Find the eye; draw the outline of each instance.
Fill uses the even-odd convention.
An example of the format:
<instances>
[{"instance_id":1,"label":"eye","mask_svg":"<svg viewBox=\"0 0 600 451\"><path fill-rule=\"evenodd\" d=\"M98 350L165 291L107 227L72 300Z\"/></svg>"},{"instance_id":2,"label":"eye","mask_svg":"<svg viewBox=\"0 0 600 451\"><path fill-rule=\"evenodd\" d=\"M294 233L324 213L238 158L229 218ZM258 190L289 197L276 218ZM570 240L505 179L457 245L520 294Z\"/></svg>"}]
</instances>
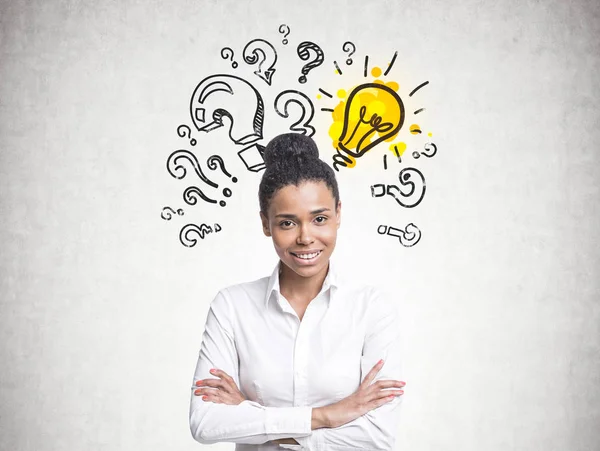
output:
<instances>
[{"instance_id":1,"label":"eye","mask_svg":"<svg viewBox=\"0 0 600 451\"><path fill-rule=\"evenodd\" d=\"M322 224L326 222L328 218L325 216L317 216L315 219L316 222L320 224Z\"/></svg>"},{"instance_id":2,"label":"eye","mask_svg":"<svg viewBox=\"0 0 600 451\"><path fill-rule=\"evenodd\" d=\"M293 222L289 220L285 220L283 221L282 221L278 224L283 228L289 228L293 226Z\"/></svg>"}]
</instances>

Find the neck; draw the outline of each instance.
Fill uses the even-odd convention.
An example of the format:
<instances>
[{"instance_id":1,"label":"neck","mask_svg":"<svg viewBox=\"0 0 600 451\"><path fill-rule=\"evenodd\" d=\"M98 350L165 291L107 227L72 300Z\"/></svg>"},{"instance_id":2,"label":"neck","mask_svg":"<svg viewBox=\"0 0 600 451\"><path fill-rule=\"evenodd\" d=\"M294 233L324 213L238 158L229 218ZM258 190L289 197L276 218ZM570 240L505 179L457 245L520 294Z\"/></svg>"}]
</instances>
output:
<instances>
[{"instance_id":1,"label":"neck","mask_svg":"<svg viewBox=\"0 0 600 451\"><path fill-rule=\"evenodd\" d=\"M317 296L321 290L329 269L329 263L323 270L311 277L302 277L281 262L280 265L281 270L279 276L280 290L284 297L289 301L293 300L299 302L303 302L308 303Z\"/></svg>"}]
</instances>

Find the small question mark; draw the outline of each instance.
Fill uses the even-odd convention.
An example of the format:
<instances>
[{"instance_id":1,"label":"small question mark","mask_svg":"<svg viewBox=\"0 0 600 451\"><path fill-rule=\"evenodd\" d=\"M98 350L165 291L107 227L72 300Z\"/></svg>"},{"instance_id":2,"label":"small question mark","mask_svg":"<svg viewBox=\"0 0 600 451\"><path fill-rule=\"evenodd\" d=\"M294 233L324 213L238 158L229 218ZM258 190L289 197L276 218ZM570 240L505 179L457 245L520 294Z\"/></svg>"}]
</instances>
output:
<instances>
[{"instance_id":1,"label":"small question mark","mask_svg":"<svg viewBox=\"0 0 600 451\"><path fill-rule=\"evenodd\" d=\"M349 52L347 61L346 62L347 65L352 65L353 61L350 57L355 53L356 49L355 45L352 42L348 41L343 44L342 50L345 52Z\"/></svg>"},{"instance_id":2,"label":"small question mark","mask_svg":"<svg viewBox=\"0 0 600 451\"><path fill-rule=\"evenodd\" d=\"M417 159L422 155L423 155L429 158L433 157L437 152L437 146L433 143L426 143L424 146L425 151L420 153L416 151L415 150L412 154L415 159Z\"/></svg>"},{"instance_id":3,"label":"small question mark","mask_svg":"<svg viewBox=\"0 0 600 451\"><path fill-rule=\"evenodd\" d=\"M305 41L298 45L297 49L297 53L300 58L304 61L310 61L302 67L301 71L303 75L299 77L298 81L303 84L307 81L306 75L313 69L319 66L323 63L324 59L324 54L322 49L316 44L308 41ZM311 51L314 53L315 57L311 59Z\"/></svg>"},{"instance_id":4,"label":"small question mark","mask_svg":"<svg viewBox=\"0 0 600 451\"><path fill-rule=\"evenodd\" d=\"M161 213L161 218L165 220L170 220L172 219L172 215L176 214L180 216L184 216L184 212L183 209L177 209L177 211L173 210L171 207L165 206L167 207L164 207Z\"/></svg>"},{"instance_id":5,"label":"small question mark","mask_svg":"<svg viewBox=\"0 0 600 451\"><path fill-rule=\"evenodd\" d=\"M226 47L221 50L221 54L222 58L226 60L230 59L232 62L232 66L234 69L238 67L238 63L233 60L234 54L233 50L228 47Z\"/></svg>"},{"instance_id":6,"label":"small question mark","mask_svg":"<svg viewBox=\"0 0 600 451\"><path fill-rule=\"evenodd\" d=\"M220 167L223 173L231 179L233 183L237 183L238 179L236 177L232 177L230 173L226 170L224 162L222 158L218 155L213 155L207 159L207 165L211 170L215 170ZM232 195L232 191L228 188L223 188L223 194L225 197L229 197Z\"/></svg>"},{"instance_id":7,"label":"small question mark","mask_svg":"<svg viewBox=\"0 0 600 451\"><path fill-rule=\"evenodd\" d=\"M177 131L178 136L191 138L191 128L184 124L178 126ZM192 138L190 142L191 146L195 146L197 142L196 140ZM187 129L187 134L182 130Z\"/></svg>"},{"instance_id":8,"label":"small question mark","mask_svg":"<svg viewBox=\"0 0 600 451\"><path fill-rule=\"evenodd\" d=\"M283 24L281 26L280 24L279 31L280 33L284 34L284 38L282 42L285 45L289 44L288 43L287 37L290 33L290 29L287 25Z\"/></svg>"}]
</instances>

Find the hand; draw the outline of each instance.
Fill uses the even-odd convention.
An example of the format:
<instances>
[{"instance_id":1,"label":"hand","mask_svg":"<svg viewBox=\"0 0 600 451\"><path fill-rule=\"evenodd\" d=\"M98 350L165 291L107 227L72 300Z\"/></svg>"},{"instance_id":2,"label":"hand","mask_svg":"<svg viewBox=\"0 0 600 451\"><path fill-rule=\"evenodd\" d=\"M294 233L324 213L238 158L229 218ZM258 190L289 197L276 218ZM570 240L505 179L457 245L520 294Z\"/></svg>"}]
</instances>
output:
<instances>
[{"instance_id":1,"label":"hand","mask_svg":"<svg viewBox=\"0 0 600 451\"><path fill-rule=\"evenodd\" d=\"M194 384L198 387L202 387L194 391L194 395L198 396L203 395L202 399L209 402L219 403L231 405L237 405L247 399L244 396L239 390L233 378L223 371L217 369L210 372L215 375L220 379L209 379L199 380Z\"/></svg>"},{"instance_id":2,"label":"hand","mask_svg":"<svg viewBox=\"0 0 600 451\"><path fill-rule=\"evenodd\" d=\"M328 427L333 428L338 427L356 419L368 412L381 406L393 400L395 397L403 394L404 390L382 390L386 388L396 387L401 388L405 386L405 382L393 380L380 380L371 385L371 383L383 366L383 360L380 360L370 371L360 385L357 391L336 403L323 407L325 415L327 419Z\"/></svg>"}]
</instances>

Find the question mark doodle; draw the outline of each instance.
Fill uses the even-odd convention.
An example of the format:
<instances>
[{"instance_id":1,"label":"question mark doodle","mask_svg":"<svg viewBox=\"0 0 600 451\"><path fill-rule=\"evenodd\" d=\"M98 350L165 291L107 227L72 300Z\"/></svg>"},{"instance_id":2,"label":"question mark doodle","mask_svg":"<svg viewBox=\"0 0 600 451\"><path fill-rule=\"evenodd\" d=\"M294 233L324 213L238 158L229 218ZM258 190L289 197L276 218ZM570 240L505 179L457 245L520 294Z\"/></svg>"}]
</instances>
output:
<instances>
[{"instance_id":1,"label":"question mark doodle","mask_svg":"<svg viewBox=\"0 0 600 451\"><path fill-rule=\"evenodd\" d=\"M275 71L274 67L277 61L277 55L273 46L268 42L262 39L255 39L246 45L243 51L243 57L245 62L250 65L258 64L258 69L253 73L263 80L269 85L271 85L272 78ZM263 65L268 66L267 70L263 71Z\"/></svg>"},{"instance_id":2,"label":"question mark doodle","mask_svg":"<svg viewBox=\"0 0 600 451\"><path fill-rule=\"evenodd\" d=\"M297 53L300 58L304 61L308 61L308 63L303 66L301 70L303 75L299 77L298 81L303 84L307 81L306 75L313 69L319 66L323 63L324 59L324 54L322 49L316 44L308 41L304 41L298 45L297 49ZM311 58L311 53L314 53L314 58Z\"/></svg>"},{"instance_id":3,"label":"question mark doodle","mask_svg":"<svg viewBox=\"0 0 600 451\"><path fill-rule=\"evenodd\" d=\"M185 202L189 205L196 205L199 198L207 202L216 205L217 201L206 196L199 187L191 186L186 188L183 194L183 198ZM223 194L227 197L231 197L231 192L228 187L223 190ZM226 202L222 200L218 203L222 207L226 207Z\"/></svg>"},{"instance_id":4,"label":"question mark doodle","mask_svg":"<svg viewBox=\"0 0 600 451\"><path fill-rule=\"evenodd\" d=\"M232 61L232 66L234 69L238 67L238 63L233 60L234 54L233 50L228 47L226 47L221 50L221 55L223 59Z\"/></svg>"},{"instance_id":5,"label":"question mark doodle","mask_svg":"<svg viewBox=\"0 0 600 451\"><path fill-rule=\"evenodd\" d=\"M283 24L279 26L279 33L280 33L284 34L284 38L282 42L285 45L289 44L288 43L287 37L290 33L290 29L287 25Z\"/></svg>"},{"instance_id":6,"label":"question mark doodle","mask_svg":"<svg viewBox=\"0 0 600 451\"><path fill-rule=\"evenodd\" d=\"M232 177L230 173L226 170L224 162L221 156L217 155L212 155L214 156L209 157L207 161L207 165L210 169L214 171L215 170L219 167L225 175L231 179L233 183L237 183L238 179L236 177Z\"/></svg>"},{"instance_id":7,"label":"question mark doodle","mask_svg":"<svg viewBox=\"0 0 600 451\"><path fill-rule=\"evenodd\" d=\"M218 189L218 185L207 178L203 172L197 159L194 154L187 150L181 149L175 151L168 157L167 164L167 170L172 177L179 179L183 179L187 173L186 167L179 163L179 160L183 160L189 162L200 179L209 185Z\"/></svg>"},{"instance_id":8,"label":"question mark doodle","mask_svg":"<svg viewBox=\"0 0 600 451\"><path fill-rule=\"evenodd\" d=\"M418 243L421 237L421 230L412 223L409 223L404 230L400 229L390 226L380 225L377 230L379 234L388 234L386 235L397 237L402 245L406 247L411 247Z\"/></svg>"},{"instance_id":9,"label":"question mark doodle","mask_svg":"<svg viewBox=\"0 0 600 451\"><path fill-rule=\"evenodd\" d=\"M191 129L187 125L183 124L177 128L177 132L178 136L191 138ZM190 142L191 146L195 146L197 142L196 140L192 138ZM187 135L184 130L184 129L187 129Z\"/></svg>"},{"instance_id":10,"label":"question mark doodle","mask_svg":"<svg viewBox=\"0 0 600 451\"><path fill-rule=\"evenodd\" d=\"M394 198L398 204L406 208L412 208L418 205L422 200L425 194L426 188L425 180L423 174L418 170L414 168L405 168L400 171L399 176L400 185L404 187L408 186L409 188L407 193L402 192L401 188L395 185L376 184L371 186L371 191L372 197L382 197L387 194ZM416 178L416 183L411 179Z\"/></svg>"},{"instance_id":11,"label":"question mark doodle","mask_svg":"<svg viewBox=\"0 0 600 451\"><path fill-rule=\"evenodd\" d=\"M433 143L426 143L424 146L425 151L420 153L416 151L415 150L412 154L415 159L417 159L422 155L423 155L429 158L433 157L437 152L437 146Z\"/></svg>"},{"instance_id":12,"label":"question mark doodle","mask_svg":"<svg viewBox=\"0 0 600 451\"><path fill-rule=\"evenodd\" d=\"M276 98L274 103L275 111L282 117L287 119L289 116L288 106L293 103L299 105L302 114L298 120L289 127L290 131L296 132L310 137L315 134L315 129L310 124L311 121L314 115L314 105L306 95L298 91L292 90L287 90L280 93Z\"/></svg>"},{"instance_id":13,"label":"question mark doodle","mask_svg":"<svg viewBox=\"0 0 600 451\"><path fill-rule=\"evenodd\" d=\"M172 215L176 214L180 216L181 216L185 215L183 209L177 209L177 211L173 210L171 207L165 206L167 207L164 207L161 213L161 218L168 221L172 219Z\"/></svg>"},{"instance_id":14,"label":"question mark doodle","mask_svg":"<svg viewBox=\"0 0 600 451\"><path fill-rule=\"evenodd\" d=\"M214 229L210 226L204 223L199 226L195 224L187 224L181 229L179 237L182 244L187 247L194 247L197 243L198 240L192 237L187 236L191 234L196 234L200 239L204 239L207 234L212 233L216 233L222 230L221 226L217 223L214 224Z\"/></svg>"},{"instance_id":15,"label":"question mark doodle","mask_svg":"<svg viewBox=\"0 0 600 451\"><path fill-rule=\"evenodd\" d=\"M236 144L247 145L262 139L262 131L264 119L264 106L262 98L256 88L244 79L231 75L218 74L207 77L198 84L192 95L190 103L190 113L192 121L198 131L210 132L224 126L223 116L230 119L229 138Z\"/></svg>"},{"instance_id":16,"label":"question mark doodle","mask_svg":"<svg viewBox=\"0 0 600 451\"><path fill-rule=\"evenodd\" d=\"M346 64L348 65L352 65L353 61L350 57L354 54L356 49L355 45L352 42L348 41L343 44L342 50L345 52L350 52L348 55L348 59L346 60Z\"/></svg>"},{"instance_id":17,"label":"question mark doodle","mask_svg":"<svg viewBox=\"0 0 600 451\"><path fill-rule=\"evenodd\" d=\"M247 169L252 172L258 172L266 168L264 161L263 154L264 154L265 146L255 143L239 151L238 155L242 160Z\"/></svg>"}]
</instances>

